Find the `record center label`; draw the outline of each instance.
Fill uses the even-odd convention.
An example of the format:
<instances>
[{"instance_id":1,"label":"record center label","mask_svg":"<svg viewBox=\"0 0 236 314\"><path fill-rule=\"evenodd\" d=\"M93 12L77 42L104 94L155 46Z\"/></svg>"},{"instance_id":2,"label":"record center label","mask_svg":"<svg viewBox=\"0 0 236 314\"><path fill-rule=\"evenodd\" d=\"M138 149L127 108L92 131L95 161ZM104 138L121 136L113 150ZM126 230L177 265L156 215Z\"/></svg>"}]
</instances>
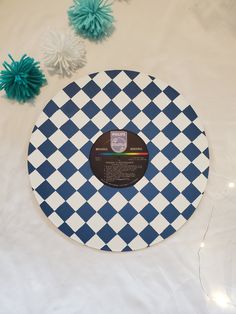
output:
<instances>
[{"instance_id":1,"label":"record center label","mask_svg":"<svg viewBox=\"0 0 236 314\"><path fill-rule=\"evenodd\" d=\"M101 135L93 145L90 152L90 165L93 173L100 181L109 186L119 188L131 186L138 182L144 175L148 165L149 154L145 143L138 135L132 132L124 130L112 130Z\"/></svg>"}]
</instances>

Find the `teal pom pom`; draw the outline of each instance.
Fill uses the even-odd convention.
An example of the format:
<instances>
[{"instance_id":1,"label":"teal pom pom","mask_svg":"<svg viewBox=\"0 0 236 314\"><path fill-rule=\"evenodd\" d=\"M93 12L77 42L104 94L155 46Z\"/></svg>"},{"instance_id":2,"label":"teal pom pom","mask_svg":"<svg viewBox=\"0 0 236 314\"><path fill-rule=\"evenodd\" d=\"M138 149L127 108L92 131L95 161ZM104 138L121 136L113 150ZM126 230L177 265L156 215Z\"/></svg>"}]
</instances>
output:
<instances>
[{"instance_id":1,"label":"teal pom pom","mask_svg":"<svg viewBox=\"0 0 236 314\"><path fill-rule=\"evenodd\" d=\"M46 83L46 79L39 66L39 62L37 62L32 58L24 54L18 62L14 60L10 54L9 56L12 62L10 64L5 61L3 64L5 70L0 71L0 90L5 90L6 94L9 99L13 99L19 102L25 102L28 100L32 99L39 94L41 87Z\"/></svg>"},{"instance_id":2,"label":"teal pom pom","mask_svg":"<svg viewBox=\"0 0 236 314\"><path fill-rule=\"evenodd\" d=\"M92 40L99 40L111 34L113 27L113 23L114 19L112 13L111 4L106 1L102 0L74 0L74 4L69 8L68 13L70 23L77 32L84 37L88 38Z\"/></svg>"}]
</instances>

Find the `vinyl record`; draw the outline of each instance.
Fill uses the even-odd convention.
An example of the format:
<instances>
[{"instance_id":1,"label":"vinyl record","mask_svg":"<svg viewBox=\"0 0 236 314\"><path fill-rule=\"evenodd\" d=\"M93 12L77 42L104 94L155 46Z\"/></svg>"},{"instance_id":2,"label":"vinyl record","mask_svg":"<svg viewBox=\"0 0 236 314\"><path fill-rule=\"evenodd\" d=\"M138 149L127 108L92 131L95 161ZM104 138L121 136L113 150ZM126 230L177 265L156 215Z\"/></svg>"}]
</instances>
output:
<instances>
[{"instance_id":1,"label":"vinyl record","mask_svg":"<svg viewBox=\"0 0 236 314\"><path fill-rule=\"evenodd\" d=\"M140 249L156 244L174 233L189 219L201 200L208 179L209 153L206 135L197 115L190 104L173 88L154 77L137 72L124 70L115 70L96 73L83 77L65 87L45 107L34 127L30 141L28 153L28 170L33 191L41 208L50 221L61 231L70 238L94 248L110 251L128 251Z\"/></svg>"}]
</instances>

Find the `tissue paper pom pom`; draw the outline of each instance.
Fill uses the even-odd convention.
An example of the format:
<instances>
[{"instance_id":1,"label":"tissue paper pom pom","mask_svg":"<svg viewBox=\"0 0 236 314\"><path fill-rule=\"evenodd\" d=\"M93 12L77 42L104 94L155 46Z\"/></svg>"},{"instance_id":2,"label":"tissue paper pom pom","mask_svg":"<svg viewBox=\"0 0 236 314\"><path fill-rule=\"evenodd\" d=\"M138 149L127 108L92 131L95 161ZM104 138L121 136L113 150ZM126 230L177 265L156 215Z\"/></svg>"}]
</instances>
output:
<instances>
[{"instance_id":1,"label":"tissue paper pom pom","mask_svg":"<svg viewBox=\"0 0 236 314\"><path fill-rule=\"evenodd\" d=\"M40 71L39 62L37 62L32 58L24 54L18 62L14 60L10 54L9 56L12 62L10 64L5 61L3 65L5 69L0 72L0 90L4 89L8 98L17 100L19 102L24 102L33 98L38 95L42 86L46 81L45 77L41 70Z\"/></svg>"},{"instance_id":2,"label":"tissue paper pom pom","mask_svg":"<svg viewBox=\"0 0 236 314\"><path fill-rule=\"evenodd\" d=\"M74 0L74 5L69 8L68 12L69 20L71 24L74 28L76 32L80 33L81 35L85 37L93 40L97 40L102 39L110 34L112 30L113 20L111 5L107 1L101 0Z\"/></svg>"},{"instance_id":3,"label":"tissue paper pom pom","mask_svg":"<svg viewBox=\"0 0 236 314\"><path fill-rule=\"evenodd\" d=\"M65 75L70 76L72 73L85 64L85 49L84 45L72 32L64 33L51 32L48 35L48 36L45 42L44 49L44 60L45 64L53 74L54 73L64 76Z\"/></svg>"}]
</instances>

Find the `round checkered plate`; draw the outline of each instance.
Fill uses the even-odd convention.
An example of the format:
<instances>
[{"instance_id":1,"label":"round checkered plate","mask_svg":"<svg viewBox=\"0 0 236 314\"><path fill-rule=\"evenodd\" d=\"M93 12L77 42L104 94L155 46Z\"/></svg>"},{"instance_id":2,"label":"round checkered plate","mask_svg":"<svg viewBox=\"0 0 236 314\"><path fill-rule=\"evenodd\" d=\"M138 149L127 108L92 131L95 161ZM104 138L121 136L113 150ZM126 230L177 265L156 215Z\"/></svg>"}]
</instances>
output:
<instances>
[{"instance_id":1,"label":"round checkered plate","mask_svg":"<svg viewBox=\"0 0 236 314\"><path fill-rule=\"evenodd\" d=\"M35 126L30 141L28 155L28 169L33 191L40 206L50 221L60 230L70 238L94 248L110 251L127 251L141 249L157 243L170 236L188 220L200 202L207 182L209 162L208 142L202 126L194 110L177 91L156 78L133 71L114 70L92 74L79 79L65 87L46 105ZM149 156L148 166L144 176L132 186L117 188L103 184L93 173L90 166L89 157L93 143L103 134L112 130L125 130L135 133L145 142Z\"/></svg>"}]
</instances>

